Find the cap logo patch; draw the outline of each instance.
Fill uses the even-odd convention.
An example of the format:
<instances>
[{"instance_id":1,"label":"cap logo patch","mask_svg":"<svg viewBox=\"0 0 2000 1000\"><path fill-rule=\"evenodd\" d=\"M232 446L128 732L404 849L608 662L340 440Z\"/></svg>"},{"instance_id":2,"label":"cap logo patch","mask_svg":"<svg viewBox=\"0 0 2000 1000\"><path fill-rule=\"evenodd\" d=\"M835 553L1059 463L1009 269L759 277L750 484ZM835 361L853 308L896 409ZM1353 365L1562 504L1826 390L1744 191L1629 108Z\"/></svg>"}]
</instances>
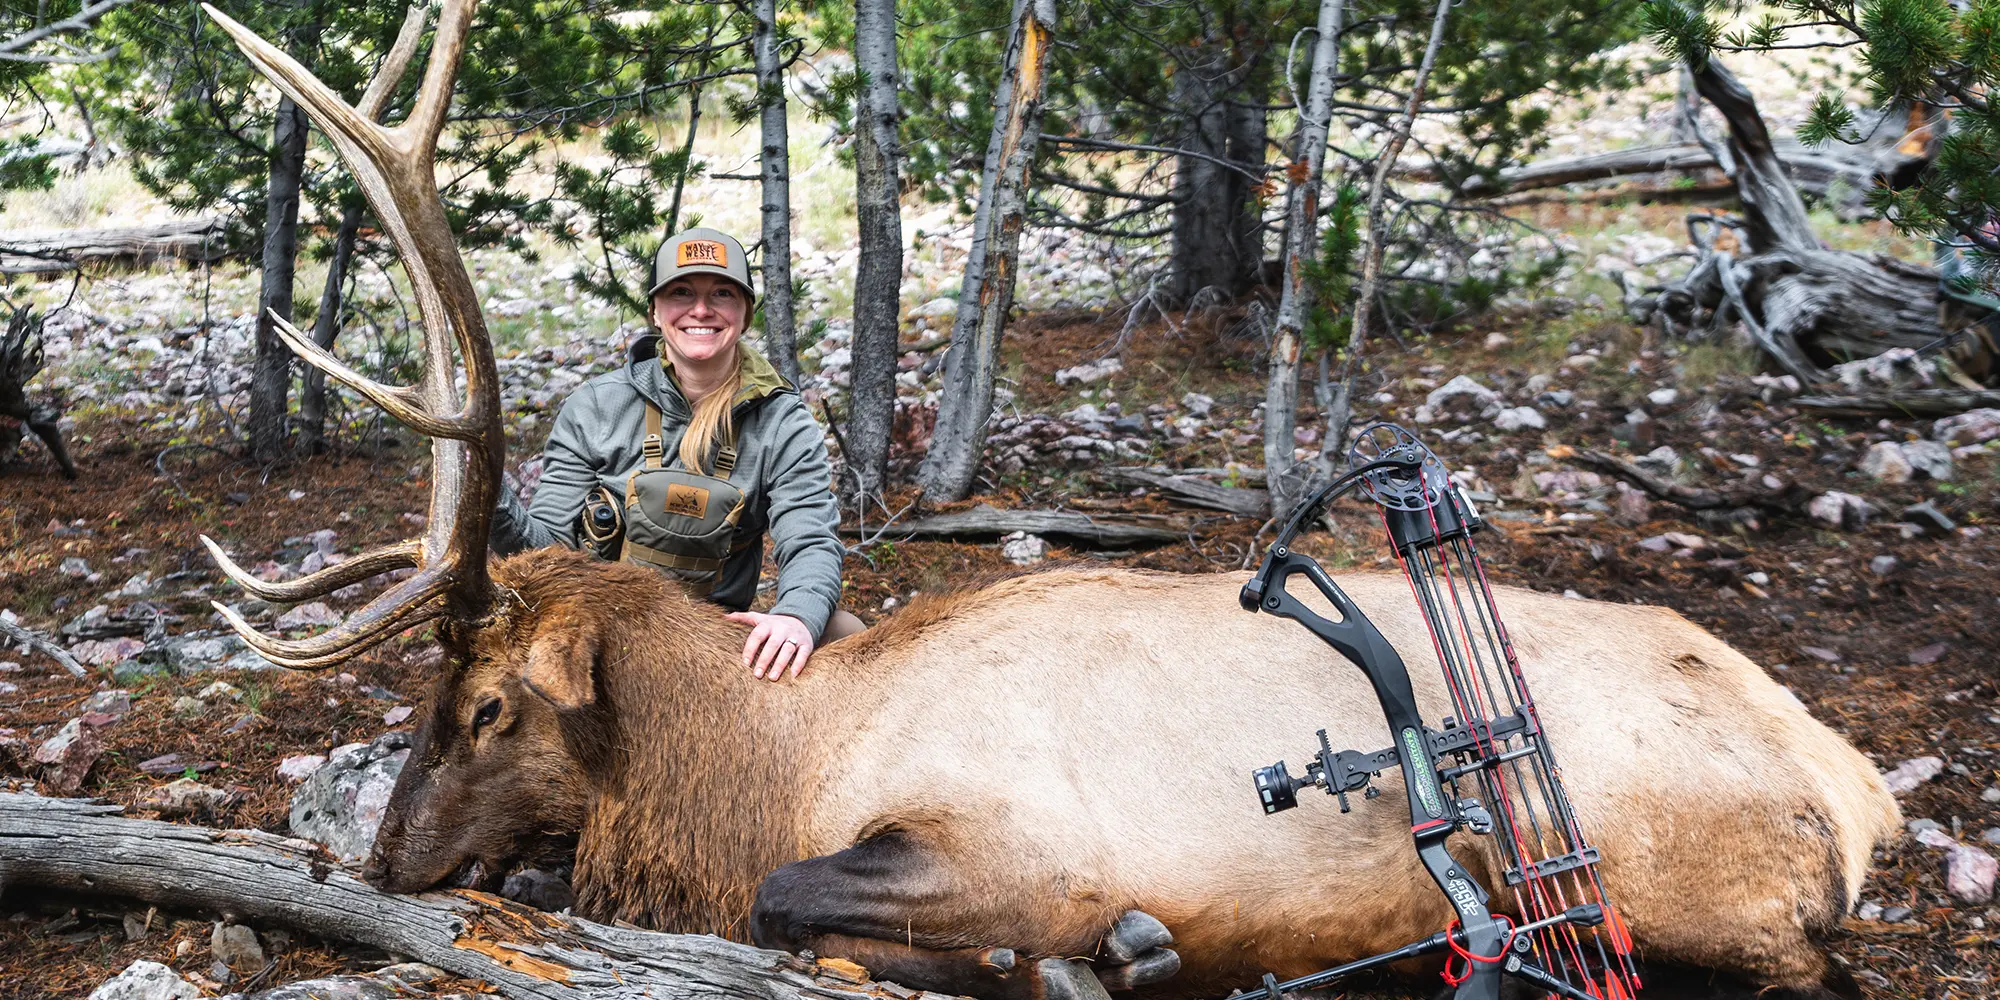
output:
<instances>
[{"instance_id":1,"label":"cap logo patch","mask_svg":"<svg viewBox=\"0 0 2000 1000\"><path fill-rule=\"evenodd\" d=\"M684 267L695 265L703 265L727 268L728 264L728 256L726 246L718 241L706 240L688 240L678 245L676 253L676 267Z\"/></svg>"}]
</instances>

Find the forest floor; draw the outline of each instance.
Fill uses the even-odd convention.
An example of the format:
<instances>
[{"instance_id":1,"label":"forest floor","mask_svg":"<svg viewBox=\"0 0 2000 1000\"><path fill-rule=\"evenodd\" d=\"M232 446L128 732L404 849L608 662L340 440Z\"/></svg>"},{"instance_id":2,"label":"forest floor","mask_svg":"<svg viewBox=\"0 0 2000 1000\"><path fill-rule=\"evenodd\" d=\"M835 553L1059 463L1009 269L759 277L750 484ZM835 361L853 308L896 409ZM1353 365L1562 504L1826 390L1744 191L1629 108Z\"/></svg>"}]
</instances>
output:
<instances>
[{"instance_id":1,"label":"forest floor","mask_svg":"<svg viewBox=\"0 0 2000 1000\"><path fill-rule=\"evenodd\" d=\"M1951 482L1882 483L1855 470L1869 444L1929 435L1929 421L1829 421L1802 416L1756 380L1747 355L1712 345L1645 350L1640 333L1619 317L1589 311L1508 318L1405 344L1386 343L1357 401L1357 416L1406 422L1430 390L1466 373L1516 404L1540 397L1548 428L1504 433L1484 420L1447 418L1421 430L1461 480L1487 500L1492 530L1480 548L1501 581L1585 599L1667 605L1748 654L1885 771L1910 758L1942 757L1946 770L1899 800L1908 820L1929 819L1970 843L2000 824L2000 696L1994 672L2000 555L2000 450L1966 450ZM409 535L428 498L427 453L410 443L265 470L205 447L179 447L150 411L101 407L78 427L79 481L62 481L43 457L0 475L0 604L33 628L52 629L100 603L118 610L144 601L172 633L214 625L207 600L232 596L196 540L206 532L243 560L299 561L316 529L334 529L340 552ZM284 831L292 787L275 773L281 760L379 736L426 697L428 636L395 640L335 672L128 673L133 710L98 729L107 751L74 794L105 797L144 817L146 793L184 772L231 793L226 803L192 821ZM1221 310L1137 329L1122 350L1123 370L1096 382L1058 387L1054 372L1100 357L1117 337L1120 318L1082 311L1030 315L1014 325L1008 345L1015 411L1026 418L1081 425L1110 408L1151 417L1140 462L1182 467L1260 464L1261 345L1229 337L1237 315ZM2000 991L2000 909L1960 905L1945 891L1941 854L1906 837L1880 852L1860 896L1875 919L1850 918L1827 945L1873 998L1976 998ZM130 903L10 895L0 907L0 1000L80 996L137 958L161 961L202 983L210 924L195 914L132 914ZM1041 454L976 499L1003 507L1062 507L1176 526L1187 542L1131 553L1052 546L1051 561L1241 573L1261 522L1182 507L1161 494L1099 479L1099 462ZM1891 515L1849 532L1800 518L1730 526L1660 502L1640 508L1604 478L1564 461L1567 446L1643 452L1669 447L1668 475L1711 486L1748 475L1865 496ZM996 543L898 541L893 528L849 560L849 607L872 620L912 597L1015 571ZM39 654L3 655L0 733L35 747L113 683L107 667L80 682ZM1300 546L1333 568L1390 565L1391 556L1365 512L1351 503ZM301 939L280 950L271 983L380 964L386 956ZM1929 537L1895 527L1895 511L1928 500L1960 527ZM150 775L136 766L172 752L188 770ZM5 788L26 788L39 774L17 756ZM1632 438L1631 412L1645 412L1643 437ZM237 692L203 693L220 678Z\"/></svg>"}]
</instances>

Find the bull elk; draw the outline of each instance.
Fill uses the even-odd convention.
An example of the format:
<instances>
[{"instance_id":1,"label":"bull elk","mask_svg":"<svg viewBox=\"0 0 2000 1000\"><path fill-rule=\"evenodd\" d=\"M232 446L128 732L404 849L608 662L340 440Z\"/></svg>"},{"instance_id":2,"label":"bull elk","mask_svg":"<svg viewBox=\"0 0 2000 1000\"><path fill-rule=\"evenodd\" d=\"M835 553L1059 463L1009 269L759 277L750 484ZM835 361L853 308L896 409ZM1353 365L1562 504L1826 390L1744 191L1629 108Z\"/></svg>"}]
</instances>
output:
<instances>
[{"instance_id":1,"label":"bull elk","mask_svg":"<svg viewBox=\"0 0 2000 1000\"><path fill-rule=\"evenodd\" d=\"M1384 741L1382 717L1366 684L1302 629L1236 610L1237 577L1055 571L916 604L866 634L823 649L810 676L780 687L756 682L737 662L742 630L652 571L548 549L489 563L485 541L503 453L493 359L479 309L436 192L431 161L475 3L449 0L416 105L402 126L377 126L274 47L211 10L255 64L316 119L351 167L409 271L426 330L427 371L415 390L372 383L281 323L292 349L435 440L429 534L287 584L261 583L207 542L229 577L266 601L299 601L401 566L419 569L326 633L299 641L265 637L224 608L232 625L264 656L294 667L325 667L418 622L438 620L447 658L366 870L390 891L420 891L469 868L495 877L554 837L576 835L579 912L663 929L711 932L858 961L883 979L994 998L1101 998L1105 987L1188 994L1272 972L1291 976L1422 936L1449 914L1420 868L1396 809L1262 817L1245 776L1328 719L1336 746ZM1835 925L1855 898L1875 842L1896 828L1897 810L1872 766L1741 654L1668 610L1560 600L1508 588L1499 593L1551 736L1570 749L1566 773L1580 819L1599 835L1604 875L1645 960L1705 967L1810 995L1844 984L1812 936ZM1354 573L1338 581L1413 660L1428 642L1398 576ZM1418 698L1443 703L1437 675L1419 670ZM1477 841L1453 845L1468 865L1495 864ZM452 386L453 344L465 363L463 399Z\"/></svg>"}]
</instances>

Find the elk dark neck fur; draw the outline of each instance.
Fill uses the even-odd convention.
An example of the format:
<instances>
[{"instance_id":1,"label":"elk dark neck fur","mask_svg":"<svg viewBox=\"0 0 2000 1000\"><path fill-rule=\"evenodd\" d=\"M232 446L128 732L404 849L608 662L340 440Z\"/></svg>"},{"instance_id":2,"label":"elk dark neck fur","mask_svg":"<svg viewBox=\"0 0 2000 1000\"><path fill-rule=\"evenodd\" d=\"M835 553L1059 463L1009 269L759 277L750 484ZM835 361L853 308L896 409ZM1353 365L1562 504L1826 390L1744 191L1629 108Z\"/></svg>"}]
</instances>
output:
<instances>
[{"instance_id":1,"label":"elk dark neck fur","mask_svg":"<svg viewBox=\"0 0 2000 1000\"><path fill-rule=\"evenodd\" d=\"M541 628L594 629L602 638L595 682L598 704L582 711L595 719L571 729L571 750L587 764L591 806L582 823L574 880L581 914L604 921L616 919L654 929L747 938L746 920L756 885L768 871L802 856L798 828L805 804L798 790L812 786L812 776L798 773L794 761L817 759L799 742L810 735L797 722L804 694L794 685L755 680L740 660L745 630L723 618L724 611L645 568L597 561L579 553L553 549L523 554L495 567L501 583L518 592Z\"/></svg>"}]
</instances>

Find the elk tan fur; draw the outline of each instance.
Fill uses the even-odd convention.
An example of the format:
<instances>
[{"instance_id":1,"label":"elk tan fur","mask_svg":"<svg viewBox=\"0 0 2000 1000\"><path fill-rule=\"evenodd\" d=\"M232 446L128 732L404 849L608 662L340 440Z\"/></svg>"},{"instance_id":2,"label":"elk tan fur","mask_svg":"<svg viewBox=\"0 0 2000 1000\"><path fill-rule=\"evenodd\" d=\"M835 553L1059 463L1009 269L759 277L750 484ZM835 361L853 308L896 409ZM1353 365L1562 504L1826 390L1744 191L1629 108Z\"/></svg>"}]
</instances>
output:
<instances>
[{"instance_id":1,"label":"elk tan fur","mask_svg":"<svg viewBox=\"0 0 2000 1000\"><path fill-rule=\"evenodd\" d=\"M802 679L777 685L755 680L740 662L743 630L646 571L546 549L495 564L495 581L516 596L473 636L469 662L444 683L432 712L448 726L499 692L531 742L510 751L538 775L520 790L430 821L513 830L561 825L531 801L540 794L582 803L576 879L582 913L668 929L741 935L756 884L778 864L839 851L881 831L907 831L944 861L934 891L960 899L948 935L965 946L1008 946L1027 953L1078 954L1126 909L1155 914L1174 932L1182 988L1301 974L1432 934L1451 914L1413 852L1397 773L1378 780L1386 795L1342 815L1329 800L1267 818L1251 793L1250 769L1287 757L1300 770L1321 727L1336 748L1379 749L1390 742L1378 703L1361 673L1297 625L1238 608L1239 575L1179 576L1114 570L1045 572L914 604L863 635L821 650ZM1645 958L1725 970L1767 984L1808 988L1827 972L1812 936L1833 927L1855 899L1874 845L1898 829L1898 811L1874 767L1744 656L1670 610L1571 600L1502 587L1496 593L1584 829L1604 853L1603 875ZM1336 578L1404 656L1427 714L1449 714L1429 640L1401 575L1361 572ZM400 790L378 852L414 855L420 808ZM1503 899L1488 839L1460 833L1450 846ZM447 852L410 878L438 880L463 858Z\"/></svg>"}]
</instances>

